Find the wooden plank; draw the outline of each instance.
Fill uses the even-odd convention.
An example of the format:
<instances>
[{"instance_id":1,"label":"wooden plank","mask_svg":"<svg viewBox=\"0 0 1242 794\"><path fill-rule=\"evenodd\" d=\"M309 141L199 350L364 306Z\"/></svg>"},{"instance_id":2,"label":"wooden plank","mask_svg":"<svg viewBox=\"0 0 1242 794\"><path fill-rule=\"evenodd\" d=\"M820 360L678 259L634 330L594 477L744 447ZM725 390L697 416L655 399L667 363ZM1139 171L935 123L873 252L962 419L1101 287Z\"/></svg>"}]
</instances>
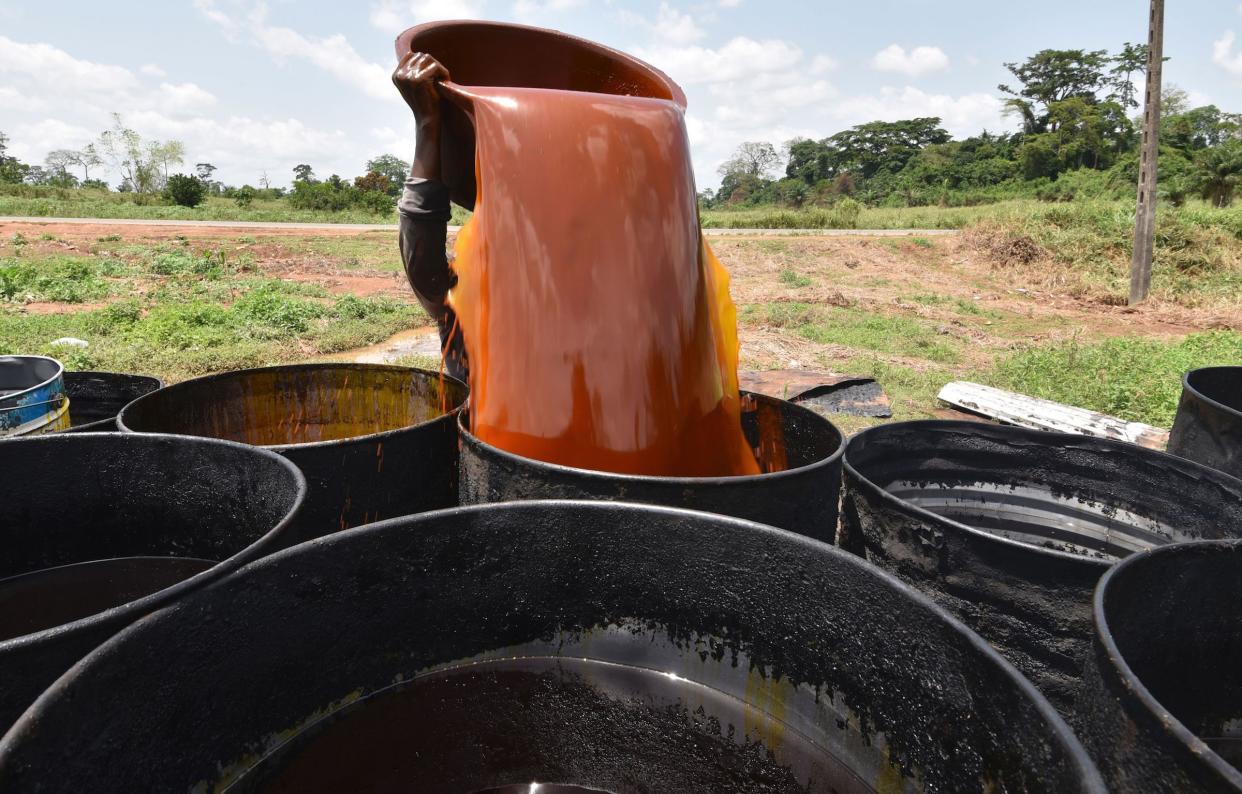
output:
<instances>
[{"instance_id":1,"label":"wooden plank","mask_svg":"<svg viewBox=\"0 0 1242 794\"><path fill-rule=\"evenodd\" d=\"M1168 430L1137 422L1130 422L1119 418L1080 408L969 382L951 382L940 391L938 398L947 404L1012 425L1056 432L1070 433L1129 442L1152 449L1164 450L1168 440Z\"/></svg>"}]
</instances>

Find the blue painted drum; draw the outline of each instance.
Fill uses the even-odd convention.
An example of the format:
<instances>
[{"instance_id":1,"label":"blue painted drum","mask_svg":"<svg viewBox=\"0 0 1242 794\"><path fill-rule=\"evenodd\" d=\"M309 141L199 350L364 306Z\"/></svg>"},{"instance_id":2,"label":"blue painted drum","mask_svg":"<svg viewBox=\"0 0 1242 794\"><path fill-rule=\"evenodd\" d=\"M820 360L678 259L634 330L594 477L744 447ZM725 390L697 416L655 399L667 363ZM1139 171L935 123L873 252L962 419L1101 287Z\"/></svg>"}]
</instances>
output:
<instances>
[{"instance_id":1,"label":"blue painted drum","mask_svg":"<svg viewBox=\"0 0 1242 794\"><path fill-rule=\"evenodd\" d=\"M62 364L54 359L40 356L0 356L0 438L64 429L69 426L69 400L65 392Z\"/></svg>"}]
</instances>

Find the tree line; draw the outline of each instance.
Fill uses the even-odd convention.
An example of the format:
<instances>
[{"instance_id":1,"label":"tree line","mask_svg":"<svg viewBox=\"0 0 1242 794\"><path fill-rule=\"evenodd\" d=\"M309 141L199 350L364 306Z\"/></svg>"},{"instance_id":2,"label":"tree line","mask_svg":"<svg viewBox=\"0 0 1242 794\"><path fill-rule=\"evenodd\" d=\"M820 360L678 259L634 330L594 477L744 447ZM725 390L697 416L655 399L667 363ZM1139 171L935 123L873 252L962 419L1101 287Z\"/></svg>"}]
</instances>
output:
<instances>
[{"instance_id":1,"label":"tree line","mask_svg":"<svg viewBox=\"0 0 1242 794\"><path fill-rule=\"evenodd\" d=\"M213 178L218 166L208 162L195 162L192 174L172 172L175 167L184 165L186 149L182 141L144 138L138 131L126 126L119 114L113 114L113 126L79 149L58 149L48 152L42 165L25 163L8 154L9 137L0 130L0 183L110 191L109 183L98 176L105 171L120 177L114 192L134 194L137 200L164 200L187 206L198 206L208 195L233 199L240 207L248 207L257 199L286 199L296 209L337 211L356 207L379 213L391 210L411 165L392 154L382 154L366 162L366 173L348 181L335 173L320 181L309 164L294 165L292 190L272 185L266 172L261 174L256 185L229 186Z\"/></svg>"},{"instance_id":2,"label":"tree line","mask_svg":"<svg viewBox=\"0 0 1242 794\"><path fill-rule=\"evenodd\" d=\"M769 142L744 142L720 170L721 188L699 194L705 206L833 204L846 196L871 205L901 206L974 204L1017 196L1066 201L1079 196L1129 197L1138 178L1139 120L1130 114L1140 108L1133 81L1144 73L1147 46L1127 44L1114 56L1103 50L1043 50L1020 63L1004 64L1016 82L997 86L1006 98L1005 111L1021 120L1021 131L953 139L936 117L868 122L819 140L793 139L779 149ZM1224 112L1213 105L1191 107L1186 91L1167 85L1162 93L1160 176L1162 196L1177 205L1196 194L1218 207L1230 205L1242 176L1242 114Z\"/></svg>"}]
</instances>

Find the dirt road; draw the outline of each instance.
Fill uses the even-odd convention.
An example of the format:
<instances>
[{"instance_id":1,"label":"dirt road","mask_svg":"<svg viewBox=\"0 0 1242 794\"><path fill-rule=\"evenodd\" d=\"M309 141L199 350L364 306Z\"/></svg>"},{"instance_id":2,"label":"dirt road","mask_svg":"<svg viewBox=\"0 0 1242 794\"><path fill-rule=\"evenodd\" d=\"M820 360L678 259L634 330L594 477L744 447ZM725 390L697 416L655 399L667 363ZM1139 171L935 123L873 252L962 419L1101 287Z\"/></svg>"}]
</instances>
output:
<instances>
[{"instance_id":1,"label":"dirt road","mask_svg":"<svg viewBox=\"0 0 1242 794\"><path fill-rule=\"evenodd\" d=\"M9 234L17 232L26 233L25 226L39 233L57 233L69 228L86 226L91 229L106 230L113 227L143 227L174 232L198 230L241 229L260 231L269 234L300 234L312 231L321 234L344 234L373 231L396 231L396 224L373 224L272 222L193 220L118 219L0 216L0 229ZM776 237L799 236L848 237L912 237L943 236L957 234L956 230L927 230L909 229L887 230L805 229L704 229L704 234L710 237ZM449 226L450 232L455 232L461 227Z\"/></svg>"}]
</instances>

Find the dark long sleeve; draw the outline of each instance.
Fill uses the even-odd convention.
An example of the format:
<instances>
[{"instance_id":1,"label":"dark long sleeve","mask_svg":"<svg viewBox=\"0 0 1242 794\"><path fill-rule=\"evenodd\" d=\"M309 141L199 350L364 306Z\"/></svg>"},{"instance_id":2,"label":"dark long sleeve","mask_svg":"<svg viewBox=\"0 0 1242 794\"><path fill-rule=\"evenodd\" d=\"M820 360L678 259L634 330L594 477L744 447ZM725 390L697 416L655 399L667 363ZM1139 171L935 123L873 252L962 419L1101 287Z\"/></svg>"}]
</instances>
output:
<instances>
[{"instance_id":1,"label":"dark long sleeve","mask_svg":"<svg viewBox=\"0 0 1242 794\"><path fill-rule=\"evenodd\" d=\"M455 316L447 301L447 293L454 281L446 253L447 225L451 215L448 189L440 182L412 177L407 180L399 204L399 245L407 277L421 305L437 323L445 356L446 369L451 376L465 380L467 372L465 353L460 330L455 328Z\"/></svg>"}]
</instances>

